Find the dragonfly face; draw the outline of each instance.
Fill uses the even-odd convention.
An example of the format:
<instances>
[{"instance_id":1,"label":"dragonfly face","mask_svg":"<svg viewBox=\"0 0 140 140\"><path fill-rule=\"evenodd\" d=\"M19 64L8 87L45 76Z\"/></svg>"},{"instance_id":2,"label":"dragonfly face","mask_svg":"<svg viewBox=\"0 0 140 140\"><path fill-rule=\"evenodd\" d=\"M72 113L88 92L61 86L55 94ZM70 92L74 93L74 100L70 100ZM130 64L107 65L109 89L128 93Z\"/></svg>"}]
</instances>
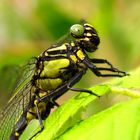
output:
<instances>
[{"instance_id":1,"label":"dragonfly face","mask_svg":"<svg viewBox=\"0 0 140 140\"><path fill-rule=\"evenodd\" d=\"M94 30L93 26L87 23L86 23L82 25L78 24L73 25L70 30L71 34L75 39L78 44L79 42L80 47L88 52L92 52L96 50L98 45L99 45L100 41L100 40L95 29Z\"/></svg>"},{"instance_id":2,"label":"dragonfly face","mask_svg":"<svg viewBox=\"0 0 140 140\"><path fill-rule=\"evenodd\" d=\"M86 52L93 52L96 50L100 40L94 28L89 24L85 22L81 24L77 24L73 25L70 29L70 38L68 38L61 43L55 44L46 50L38 57L34 60L28 63L29 69L26 68L21 76L19 83L13 92L16 93L15 94L8 103L6 107L0 114L0 130L0 140L9 140L7 139L13 140L18 139L19 136L26 127L31 120L35 118L39 120L42 132L44 127L42 121L44 119L49 115L50 111L54 106L58 106L56 99L63 95L66 91L70 90L84 92L98 96L97 94L89 90L73 88L73 85L79 81L85 73L87 69L90 69L95 75L103 77L112 76L117 77L121 77L126 76L126 73L115 68L106 60L104 59L89 58ZM103 68L101 67L99 68L95 65L98 63L104 64L108 65L108 68ZM108 74L104 74L103 71L108 71Z\"/></svg>"}]
</instances>

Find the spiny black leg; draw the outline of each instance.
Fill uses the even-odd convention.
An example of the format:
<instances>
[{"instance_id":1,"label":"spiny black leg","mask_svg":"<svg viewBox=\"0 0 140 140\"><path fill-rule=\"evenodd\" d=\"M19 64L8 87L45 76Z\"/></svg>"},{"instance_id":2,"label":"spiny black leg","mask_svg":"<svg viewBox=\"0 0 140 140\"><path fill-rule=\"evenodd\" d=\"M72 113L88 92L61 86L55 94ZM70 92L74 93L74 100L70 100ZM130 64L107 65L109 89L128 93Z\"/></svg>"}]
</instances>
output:
<instances>
[{"instance_id":1,"label":"spiny black leg","mask_svg":"<svg viewBox=\"0 0 140 140\"><path fill-rule=\"evenodd\" d=\"M91 70L98 76L105 77L123 77L127 75L129 75L125 73L125 72L117 70L117 69L106 68L102 68L94 67L95 68ZM110 74L103 74L99 71L108 71L116 73L117 74L112 74L114 73Z\"/></svg>"},{"instance_id":2,"label":"spiny black leg","mask_svg":"<svg viewBox=\"0 0 140 140\"><path fill-rule=\"evenodd\" d=\"M110 68L116 70L117 72L118 69L113 67L113 66L110 62L105 59L102 59L92 58L90 59L92 63L102 64L106 64L110 66Z\"/></svg>"},{"instance_id":3,"label":"spiny black leg","mask_svg":"<svg viewBox=\"0 0 140 140\"><path fill-rule=\"evenodd\" d=\"M41 117L38 106L38 102L39 103L37 99L35 105L36 106L36 110L39 121L41 128L41 132L44 128L44 127Z\"/></svg>"},{"instance_id":4,"label":"spiny black leg","mask_svg":"<svg viewBox=\"0 0 140 140\"><path fill-rule=\"evenodd\" d=\"M50 98L50 102L57 107L59 107L59 105L55 100L51 99Z\"/></svg>"},{"instance_id":5,"label":"spiny black leg","mask_svg":"<svg viewBox=\"0 0 140 140\"><path fill-rule=\"evenodd\" d=\"M104 77L123 77L127 75L125 72L117 71L112 70L107 68L106 71L108 70L109 71L113 72L117 72L117 74L103 74L99 71L101 70L105 70L105 68L98 68L94 66L95 67L91 69L97 76Z\"/></svg>"},{"instance_id":6,"label":"spiny black leg","mask_svg":"<svg viewBox=\"0 0 140 140\"><path fill-rule=\"evenodd\" d=\"M90 59L92 63L97 63L102 64L100 63L105 64L106 64L110 66L112 69L113 67L113 65L105 59L102 59L92 58Z\"/></svg>"},{"instance_id":7,"label":"spiny black leg","mask_svg":"<svg viewBox=\"0 0 140 140\"><path fill-rule=\"evenodd\" d=\"M34 137L39 133L42 132L43 128L44 130L44 127L41 116L39 110L38 106L39 102L37 99L35 102L36 110L38 118L40 125L41 129L30 138L30 140Z\"/></svg>"},{"instance_id":8,"label":"spiny black leg","mask_svg":"<svg viewBox=\"0 0 140 140\"><path fill-rule=\"evenodd\" d=\"M94 95L98 97L100 97L100 96L94 93L90 90L82 89L78 88L74 88L68 87L70 90L80 92L84 92Z\"/></svg>"},{"instance_id":9,"label":"spiny black leg","mask_svg":"<svg viewBox=\"0 0 140 140\"><path fill-rule=\"evenodd\" d=\"M87 65L87 67L91 69L91 71L95 73L95 75L103 77L122 77L128 75L127 73L126 75L126 73L115 68L111 65L111 68L99 68L92 64L93 63L89 61L91 60L86 58L82 61ZM115 73L117 74L101 74L103 73L99 72L103 70L110 71Z\"/></svg>"},{"instance_id":10,"label":"spiny black leg","mask_svg":"<svg viewBox=\"0 0 140 140\"><path fill-rule=\"evenodd\" d=\"M101 64L106 64L110 66L110 68L101 68L97 67L98 70L104 70L114 72L118 72L116 73L121 74L123 75L118 77L122 77L128 75L130 75L125 73L126 72L121 71L116 68L114 68L112 64L106 60L104 59L100 59L92 58L94 59L90 59L92 63L96 63L100 64L103 63Z\"/></svg>"},{"instance_id":11,"label":"spiny black leg","mask_svg":"<svg viewBox=\"0 0 140 140\"><path fill-rule=\"evenodd\" d=\"M86 92L90 94L94 95L98 97L100 97L100 96L94 93L90 90L83 89L77 88L72 88L73 83L78 79L76 78L79 78L82 74L83 76L83 71L80 72L73 77L69 82L67 85L67 88L73 91L84 92Z\"/></svg>"},{"instance_id":12,"label":"spiny black leg","mask_svg":"<svg viewBox=\"0 0 140 140\"><path fill-rule=\"evenodd\" d=\"M110 71L110 72L116 72L117 74L115 74L115 75L119 75L119 77L122 77L125 76L129 74L126 74L126 73L117 69L112 69L112 68L101 68L101 67L97 67L97 70L99 70L99 71ZM109 74L110 76L111 74ZM102 74L102 75L104 75ZM114 74L113 74L114 75Z\"/></svg>"}]
</instances>

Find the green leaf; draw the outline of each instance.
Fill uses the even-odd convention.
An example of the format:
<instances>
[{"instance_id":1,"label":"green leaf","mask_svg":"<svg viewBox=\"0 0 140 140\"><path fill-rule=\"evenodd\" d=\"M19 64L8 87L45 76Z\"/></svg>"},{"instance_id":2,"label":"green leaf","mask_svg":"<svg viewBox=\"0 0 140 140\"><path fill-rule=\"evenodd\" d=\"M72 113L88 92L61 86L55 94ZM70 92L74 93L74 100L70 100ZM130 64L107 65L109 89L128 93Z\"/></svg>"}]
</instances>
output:
<instances>
[{"instance_id":1,"label":"green leaf","mask_svg":"<svg viewBox=\"0 0 140 140\"><path fill-rule=\"evenodd\" d=\"M129 73L131 75L122 78L116 79L114 79L106 83L108 85L110 85L110 89L112 93L122 94L125 95L135 98L139 98L140 96L140 67L138 67L138 68L134 70Z\"/></svg>"},{"instance_id":2,"label":"green leaf","mask_svg":"<svg viewBox=\"0 0 140 140\"><path fill-rule=\"evenodd\" d=\"M138 117L140 114L140 99L136 99L125 103L120 103L112 107L89 118L84 121L81 122L76 125L69 130L64 133L63 135L56 139L59 140L104 140L139 140L140 138L140 118Z\"/></svg>"}]
</instances>

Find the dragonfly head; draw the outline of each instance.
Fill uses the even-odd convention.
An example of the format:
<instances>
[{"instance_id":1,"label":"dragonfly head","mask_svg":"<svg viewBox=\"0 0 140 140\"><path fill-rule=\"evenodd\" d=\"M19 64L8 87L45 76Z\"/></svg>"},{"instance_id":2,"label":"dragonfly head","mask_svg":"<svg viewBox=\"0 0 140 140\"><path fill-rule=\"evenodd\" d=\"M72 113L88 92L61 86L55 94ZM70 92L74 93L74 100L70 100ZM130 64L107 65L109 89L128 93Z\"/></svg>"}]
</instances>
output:
<instances>
[{"instance_id":1,"label":"dragonfly head","mask_svg":"<svg viewBox=\"0 0 140 140\"><path fill-rule=\"evenodd\" d=\"M75 40L79 43L82 48L88 52L94 52L97 48L97 47L100 42L100 40L96 31L92 26L93 25L91 25L87 23L82 24L84 25L80 24L75 24L71 26L70 31L71 34L74 39L75 37Z\"/></svg>"}]
</instances>

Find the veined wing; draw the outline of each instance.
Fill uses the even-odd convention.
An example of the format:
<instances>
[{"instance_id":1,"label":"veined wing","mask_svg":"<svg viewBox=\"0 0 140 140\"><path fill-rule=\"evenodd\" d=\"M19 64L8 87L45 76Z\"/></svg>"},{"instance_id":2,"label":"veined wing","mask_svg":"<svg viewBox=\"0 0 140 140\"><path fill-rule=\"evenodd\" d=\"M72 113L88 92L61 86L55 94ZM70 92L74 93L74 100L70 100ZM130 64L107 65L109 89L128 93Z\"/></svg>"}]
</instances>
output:
<instances>
[{"instance_id":1,"label":"veined wing","mask_svg":"<svg viewBox=\"0 0 140 140\"><path fill-rule=\"evenodd\" d=\"M36 65L35 66L37 59L35 58L31 59L26 63L28 64L26 64L22 67L21 67L19 76L16 81L17 81L13 91L14 94L16 94L16 92L22 88L22 86L26 85L26 83L28 83L31 79L35 71Z\"/></svg>"},{"instance_id":2,"label":"veined wing","mask_svg":"<svg viewBox=\"0 0 140 140\"><path fill-rule=\"evenodd\" d=\"M34 73L35 67L35 60L32 64L30 63L24 67L22 72L18 83L16 87L13 91L13 96L10 100L6 106L0 113L0 140L9 140L9 138L15 125L23 113L27 108L30 102L31 98L31 87L32 87L31 83L31 79Z\"/></svg>"},{"instance_id":3,"label":"veined wing","mask_svg":"<svg viewBox=\"0 0 140 140\"><path fill-rule=\"evenodd\" d=\"M17 79L17 78L19 74L20 66L14 65L7 65L1 68L0 69L0 98L1 96L0 101L0 111L3 105L4 107L5 103L6 102L10 99L11 95L12 97L11 93L12 95L11 91L13 90L13 86L15 86Z\"/></svg>"},{"instance_id":4,"label":"veined wing","mask_svg":"<svg viewBox=\"0 0 140 140\"><path fill-rule=\"evenodd\" d=\"M29 83L24 87L15 95L14 96L8 103L4 109L0 113L0 140L9 140L10 136L15 125L19 119L20 117L26 109L30 101L31 95L30 93L31 83Z\"/></svg>"}]
</instances>

